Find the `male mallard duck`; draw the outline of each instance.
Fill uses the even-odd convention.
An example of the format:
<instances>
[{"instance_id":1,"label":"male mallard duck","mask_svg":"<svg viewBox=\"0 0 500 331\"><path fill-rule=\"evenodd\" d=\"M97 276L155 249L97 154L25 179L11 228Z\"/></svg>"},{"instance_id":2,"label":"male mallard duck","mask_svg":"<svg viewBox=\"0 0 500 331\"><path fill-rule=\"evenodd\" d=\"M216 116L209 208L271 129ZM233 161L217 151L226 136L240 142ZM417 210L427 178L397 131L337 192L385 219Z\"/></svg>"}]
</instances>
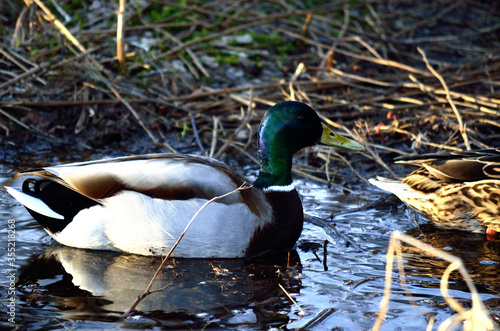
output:
<instances>
[{"instance_id":1,"label":"male mallard duck","mask_svg":"<svg viewBox=\"0 0 500 331\"><path fill-rule=\"evenodd\" d=\"M30 213L54 240L65 245L81 248L121 251L144 255L166 253L177 239L189 221L202 205L212 198L235 190L246 180L225 164L205 157L167 154L141 155L55 166L23 172L23 181L19 188L7 187L7 191L27 208ZM293 154L304 147L320 144L361 152L365 148L358 143L334 133L322 122L315 111L305 104L289 101L277 104L268 110L260 124L259 141L260 173L251 188L245 189L209 204L195 220L174 252L174 256L203 258L216 257L230 258L263 255L292 248L300 235L303 225L303 211L299 196L292 183L291 171Z\"/></svg>"},{"instance_id":2,"label":"male mallard duck","mask_svg":"<svg viewBox=\"0 0 500 331\"><path fill-rule=\"evenodd\" d=\"M423 154L418 156L400 157L396 159L398 163L412 164L421 167L399 181L381 178L369 180L371 183L398 196L402 201L432 221L438 226L448 228L479 233L485 231L489 236L500 232L500 148L459 152Z\"/></svg>"}]
</instances>

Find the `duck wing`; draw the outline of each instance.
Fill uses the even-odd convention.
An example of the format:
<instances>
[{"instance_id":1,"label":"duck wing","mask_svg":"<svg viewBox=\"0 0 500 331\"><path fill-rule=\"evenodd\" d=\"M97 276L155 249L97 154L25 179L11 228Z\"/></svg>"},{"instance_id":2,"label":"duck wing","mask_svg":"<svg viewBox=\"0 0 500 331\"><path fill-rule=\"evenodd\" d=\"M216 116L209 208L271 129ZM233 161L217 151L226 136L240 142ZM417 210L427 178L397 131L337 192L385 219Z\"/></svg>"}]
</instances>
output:
<instances>
[{"instance_id":1,"label":"duck wing","mask_svg":"<svg viewBox=\"0 0 500 331\"><path fill-rule=\"evenodd\" d=\"M209 199L235 189L244 183L245 179L228 166L216 160L198 156L171 154L153 154L149 155L123 157L104 160L74 163L26 171L21 173L22 177L34 176L56 182L89 198L98 201L112 196L124 190L137 192L155 198L170 200L184 200L196 197ZM228 196L228 201L235 198Z\"/></svg>"},{"instance_id":2,"label":"duck wing","mask_svg":"<svg viewBox=\"0 0 500 331\"><path fill-rule=\"evenodd\" d=\"M430 173L437 178L446 182L459 182L476 181L488 179L500 179L500 147L493 149L487 149L467 151L443 153L433 153L400 157L395 159L397 163L410 164L423 167Z\"/></svg>"}]
</instances>

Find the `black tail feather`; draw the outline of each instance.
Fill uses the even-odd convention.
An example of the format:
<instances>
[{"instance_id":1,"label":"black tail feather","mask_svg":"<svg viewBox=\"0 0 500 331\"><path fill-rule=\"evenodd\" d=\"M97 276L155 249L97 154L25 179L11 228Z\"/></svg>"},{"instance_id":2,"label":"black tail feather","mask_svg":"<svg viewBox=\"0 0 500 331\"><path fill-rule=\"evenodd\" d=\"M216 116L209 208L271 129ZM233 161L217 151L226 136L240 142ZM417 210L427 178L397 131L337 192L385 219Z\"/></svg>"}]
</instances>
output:
<instances>
[{"instance_id":1,"label":"black tail feather","mask_svg":"<svg viewBox=\"0 0 500 331\"><path fill-rule=\"evenodd\" d=\"M47 179L38 179L30 178L23 181L22 190L24 193L41 200L51 209L55 212L63 216L64 220L52 218L27 208L31 215L39 222L41 226L53 233L61 232L73 219L81 210L94 206L98 204L95 200L89 198L58 183Z\"/></svg>"}]
</instances>

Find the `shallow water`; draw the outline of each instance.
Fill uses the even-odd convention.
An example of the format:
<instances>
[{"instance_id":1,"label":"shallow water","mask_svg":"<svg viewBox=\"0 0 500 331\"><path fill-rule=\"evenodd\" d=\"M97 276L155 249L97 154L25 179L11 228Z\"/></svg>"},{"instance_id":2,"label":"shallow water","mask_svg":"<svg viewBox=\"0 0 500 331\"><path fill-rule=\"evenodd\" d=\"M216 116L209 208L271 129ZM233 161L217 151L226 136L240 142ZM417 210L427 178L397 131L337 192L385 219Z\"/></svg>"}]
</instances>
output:
<instances>
[{"instance_id":1,"label":"shallow water","mask_svg":"<svg viewBox=\"0 0 500 331\"><path fill-rule=\"evenodd\" d=\"M500 257L500 241L485 241L483 236L440 230L428 225L417 228L409 212L401 205L395 210L388 205L380 210L370 208L348 213L387 195L366 186L351 195L313 183L297 180L297 186L303 197L305 213L327 219L332 215L337 215L327 227L306 222L297 249L288 256L249 262L242 260L177 260L166 267L152 287L157 290L138 305L136 313L124 314L148 284L159 262L149 257L74 249L55 244L22 207L4 192L0 190L1 286L0 326L39 329L81 329L150 328L197 329L204 328L265 329L269 328L329 330L366 330L373 326L384 289L385 255L391 231L397 229L463 258L484 302L497 320L500 313L500 280L498 276ZM443 260L427 256L415 249L405 248L405 258L408 286L420 310L412 306L400 286L395 269L390 308L382 330L426 330L429 315L434 315L438 324L454 313L445 303L439 290L439 279L447 265ZM470 302L468 290L458 274L454 273L450 281L451 295L468 308ZM15 260L8 260L8 224L15 224ZM15 298L15 326L8 321L9 298ZM12 178L11 169L0 165L0 184ZM17 285L14 293L8 290L12 273L16 277ZM293 304L280 288L280 283L298 304Z\"/></svg>"}]
</instances>

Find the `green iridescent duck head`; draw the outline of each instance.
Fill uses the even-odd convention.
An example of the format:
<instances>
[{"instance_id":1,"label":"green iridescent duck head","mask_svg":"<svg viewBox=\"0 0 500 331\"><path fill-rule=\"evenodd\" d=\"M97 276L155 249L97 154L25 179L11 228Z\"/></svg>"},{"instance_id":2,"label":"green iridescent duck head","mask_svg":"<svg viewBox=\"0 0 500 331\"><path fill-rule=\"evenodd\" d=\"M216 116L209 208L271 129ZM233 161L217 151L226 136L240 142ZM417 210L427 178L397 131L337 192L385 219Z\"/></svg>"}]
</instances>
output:
<instances>
[{"instance_id":1,"label":"green iridescent duck head","mask_svg":"<svg viewBox=\"0 0 500 331\"><path fill-rule=\"evenodd\" d=\"M260 125L259 142L260 173L254 185L259 188L265 188L271 186L284 186L292 184L291 170L293 154L303 148L318 144L330 146L351 151L363 151L364 147L353 140L344 137L336 133L323 123L314 109L300 102L286 101L277 104L270 108L264 116Z\"/></svg>"}]
</instances>

